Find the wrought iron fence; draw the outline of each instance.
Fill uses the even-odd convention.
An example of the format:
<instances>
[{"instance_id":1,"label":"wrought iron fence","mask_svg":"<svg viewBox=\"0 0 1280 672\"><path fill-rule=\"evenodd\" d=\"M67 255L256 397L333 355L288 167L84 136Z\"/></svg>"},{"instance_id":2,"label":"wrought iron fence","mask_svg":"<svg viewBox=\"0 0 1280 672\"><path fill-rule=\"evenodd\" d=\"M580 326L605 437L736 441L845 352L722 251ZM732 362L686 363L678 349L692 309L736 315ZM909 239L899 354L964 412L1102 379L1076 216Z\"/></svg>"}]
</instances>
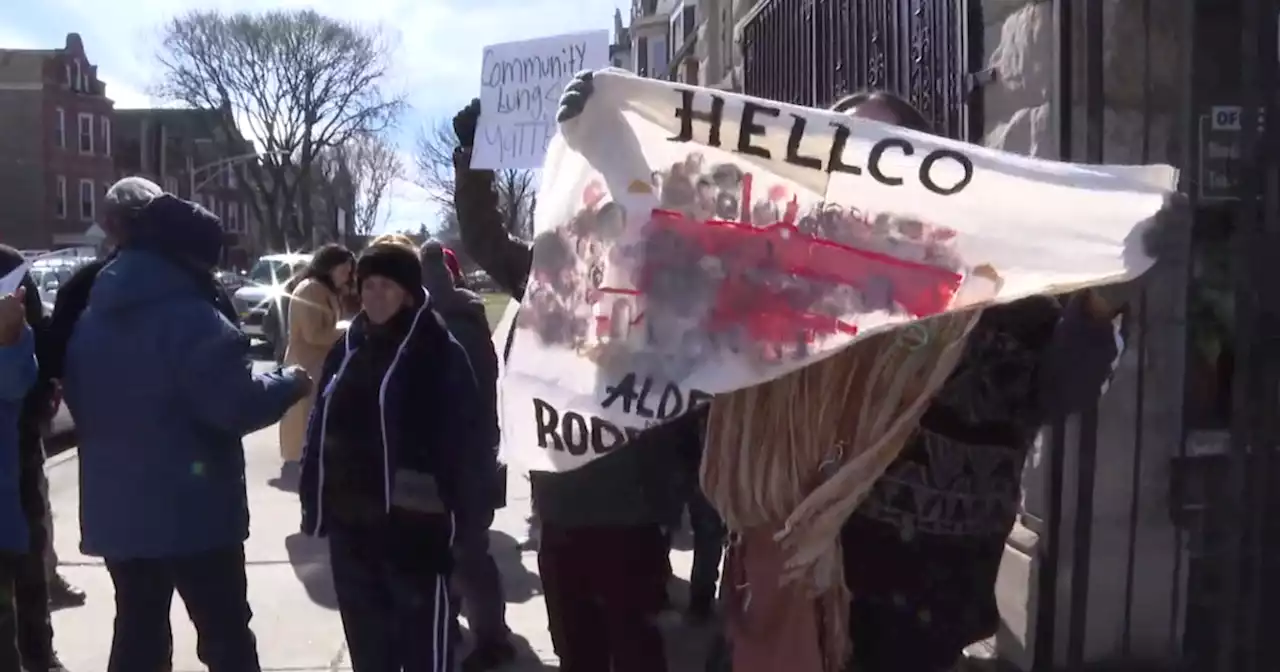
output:
<instances>
[{"instance_id":1,"label":"wrought iron fence","mask_svg":"<svg viewBox=\"0 0 1280 672\"><path fill-rule=\"evenodd\" d=\"M1280 263L1280 219L1277 214L1277 167L1280 163L1280 134L1258 118L1274 118L1277 92L1277 5L1265 0L1131 0L1055 0L1057 80L1053 105L1061 159L1089 163L1170 161L1183 168L1182 190L1189 194L1201 234L1192 253L1193 293L1209 290L1200 268L1215 227L1230 226L1234 298L1233 341L1223 345L1223 366L1233 368L1229 433L1183 435L1173 458L1148 435L1160 392L1146 380L1156 370L1149 350L1168 340L1151 321L1155 290L1149 286L1135 301L1129 324L1138 364L1133 385L1134 425L1122 602L1119 637L1108 658L1144 662L1134 643L1135 579L1147 568L1139 565L1140 503L1150 497L1142 474L1170 462L1169 505L1177 530L1168 550L1175 563L1169 577L1169 650L1161 662L1182 669L1246 672L1280 669L1268 625L1274 622L1270 600L1280 596L1268 570L1278 565L1275 522L1280 464L1271 457L1280 441L1280 354L1273 335L1280 336L1280 287L1272 278ZM1116 603L1097 605L1090 573L1095 569L1099 464L1099 411L1093 407L1076 418L1057 418L1050 429L1047 536L1049 549L1040 567L1035 669L1085 670L1098 653L1089 638L1099 636L1090 620ZM1133 124L1134 111L1113 110L1109 78L1123 74L1116 65L1140 49L1142 99L1138 115L1142 140L1139 156L1114 156L1116 127ZM1153 156L1152 139L1171 134L1152 101L1173 67L1185 91L1173 135L1177 142L1167 156ZM1153 58L1151 44L1172 38L1152 31L1173 16L1180 27L1173 35L1179 51L1175 59ZM1126 12L1139 15L1140 35L1128 35L1129 45L1118 44L1114 22ZM1181 416L1192 415L1189 400L1201 395L1204 380L1192 379ZM1187 371L1196 371L1202 354L1194 341L1187 349ZM1193 333L1206 316L1194 310L1189 316ZM1231 168L1209 165L1214 161L1232 162ZM1188 300L1184 297L1180 308L1186 321Z\"/></svg>"},{"instance_id":2,"label":"wrought iron fence","mask_svg":"<svg viewBox=\"0 0 1280 672\"><path fill-rule=\"evenodd\" d=\"M982 52L981 1L934 2L929 0L764 0L743 30L744 92L756 96L813 107L827 107L846 94L864 90L886 90L908 99L930 119L940 134L973 141L981 135L981 97L969 95L977 88Z\"/></svg>"}]
</instances>

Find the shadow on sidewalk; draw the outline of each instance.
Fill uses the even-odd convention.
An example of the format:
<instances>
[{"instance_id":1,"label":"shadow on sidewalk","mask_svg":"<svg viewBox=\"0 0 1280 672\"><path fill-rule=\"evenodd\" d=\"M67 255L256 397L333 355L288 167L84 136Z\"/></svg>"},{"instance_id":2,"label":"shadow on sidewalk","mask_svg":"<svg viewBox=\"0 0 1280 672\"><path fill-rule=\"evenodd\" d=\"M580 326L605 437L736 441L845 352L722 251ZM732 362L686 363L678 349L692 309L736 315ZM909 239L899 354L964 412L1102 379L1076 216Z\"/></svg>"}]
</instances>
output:
<instances>
[{"instance_id":1,"label":"shadow on sidewalk","mask_svg":"<svg viewBox=\"0 0 1280 672\"><path fill-rule=\"evenodd\" d=\"M316 539L296 532L285 539L285 544L290 563L311 600L315 603L328 609L336 610L338 605L332 579L332 573L330 568L327 542L323 539Z\"/></svg>"},{"instance_id":2,"label":"shadow on sidewalk","mask_svg":"<svg viewBox=\"0 0 1280 672\"><path fill-rule=\"evenodd\" d=\"M490 529L490 552L501 573L505 600L509 603L523 603L542 593L539 576L526 568L522 561L520 544L516 539L500 531Z\"/></svg>"}]
</instances>

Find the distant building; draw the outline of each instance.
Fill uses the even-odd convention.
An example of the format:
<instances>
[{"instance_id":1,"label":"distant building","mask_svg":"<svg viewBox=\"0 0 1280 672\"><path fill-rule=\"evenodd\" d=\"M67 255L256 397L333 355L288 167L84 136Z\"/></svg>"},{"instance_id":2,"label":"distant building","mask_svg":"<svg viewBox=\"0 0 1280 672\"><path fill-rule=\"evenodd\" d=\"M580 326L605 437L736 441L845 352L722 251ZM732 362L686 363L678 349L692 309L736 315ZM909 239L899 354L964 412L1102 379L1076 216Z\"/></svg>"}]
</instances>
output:
<instances>
[{"instance_id":1,"label":"distant building","mask_svg":"<svg viewBox=\"0 0 1280 672\"><path fill-rule=\"evenodd\" d=\"M741 26L759 0L634 0L628 23L624 24L620 9L615 12L613 43L610 48L611 64L643 76L708 87L736 89L741 61L738 45Z\"/></svg>"},{"instance_id":2,"label":"distant building","mask_svg":"<svg viewBox=\"0 0 1280 672\"><path fill-rule=\"evenodd\" d=\"M224 264L229 267L246 268L259 253L251 202L252 192L244 187L244 162L257 159L254 144L240 135L234 124L224 124L223 111L211 109L161 109L117 109L115 126L116 166L121 174L142 175L157 182L168 192L200 203L221 218L226 235Z\"/></svg>"},{"instance_id":3,"label":"distant building","mask_svg":"<svg viewBox=\"0 0 1280 672\"><path fill-rule=\"evenodd\" d=\"M102 197L117 175L112 159L113 101L107 97L105 84L97 77L97 68L88 59L79 33L69 33L63 48L24 50L0 48L0 241L24 249L49 249L97 244L101 238Z\"/></svg>"}]
</instances>

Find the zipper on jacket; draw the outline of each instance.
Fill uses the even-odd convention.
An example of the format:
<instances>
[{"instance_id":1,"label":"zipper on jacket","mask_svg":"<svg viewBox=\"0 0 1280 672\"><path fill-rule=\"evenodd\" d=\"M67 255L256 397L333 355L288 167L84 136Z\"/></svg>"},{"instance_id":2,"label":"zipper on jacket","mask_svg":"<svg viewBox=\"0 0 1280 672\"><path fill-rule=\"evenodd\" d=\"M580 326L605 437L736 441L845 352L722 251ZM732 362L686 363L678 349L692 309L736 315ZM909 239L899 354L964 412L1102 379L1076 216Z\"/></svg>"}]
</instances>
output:
<instances>
[{"instance_id":1,"label":"zipper on jacket","mask_svg":"<svg viewBox=\"0 0 1280 672\"><path fill-rule=\"evenodd\" d=\"M390 513L392 500L391 485L391 467L389 455L389 444L387 434L386 409L385 399L388 386L392 376L416 328L423 313L429 310L429 295L425 296L422 307L418 309L408 331L402 340L380 384L378 397L381 433L384 462L384 486L385 512Z\"/></svg>"}]
</instances>

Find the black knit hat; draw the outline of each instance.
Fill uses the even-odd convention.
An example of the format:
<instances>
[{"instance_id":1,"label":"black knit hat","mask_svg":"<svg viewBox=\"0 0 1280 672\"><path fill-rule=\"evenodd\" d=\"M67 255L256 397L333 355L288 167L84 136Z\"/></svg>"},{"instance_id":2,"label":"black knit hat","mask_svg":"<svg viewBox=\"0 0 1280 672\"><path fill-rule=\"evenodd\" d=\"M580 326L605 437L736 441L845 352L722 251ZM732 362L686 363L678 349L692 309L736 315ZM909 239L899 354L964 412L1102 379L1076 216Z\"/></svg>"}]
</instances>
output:
<instances>
[{"instance_id":1,"label":"black knit hat","mask_svg":"<svg viewBox=\"0 0 1280 672\"><path fill-rule=\"evenodd\" d=\"M361 287L364 279L375 275L387 278L398 284L420 304L426 296L422 287L422 267L416 250L406 246L390 243L372 245L361 253L356 265L356 273L357 289Z\"/></svg>"}]
</instances>

